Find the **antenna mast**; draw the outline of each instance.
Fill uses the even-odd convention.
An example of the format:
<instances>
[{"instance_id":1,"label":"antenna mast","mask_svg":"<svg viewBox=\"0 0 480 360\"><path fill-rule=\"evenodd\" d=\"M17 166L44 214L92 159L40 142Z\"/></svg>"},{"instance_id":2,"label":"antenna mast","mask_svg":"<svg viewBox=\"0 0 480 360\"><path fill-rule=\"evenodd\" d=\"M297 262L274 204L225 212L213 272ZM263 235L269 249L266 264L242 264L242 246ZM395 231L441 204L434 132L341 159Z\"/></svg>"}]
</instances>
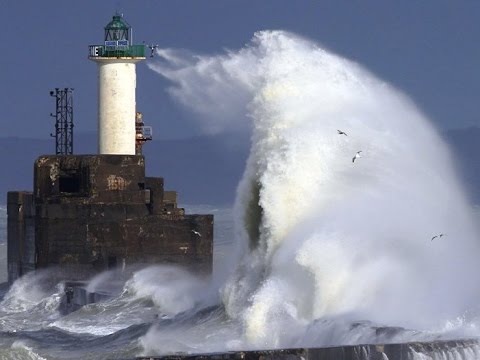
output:
<instances>
[{"instance_id":1,"label":"antenna mast","mask_svg":"<svg viewBox=\"0 0 480 360\"><path fill-rule=\"evenodd\" d=\"M56 101L56 112L49 115L56 119L55 126L55 134L51 133L50 136L55 137L56 143L56 155L72 155L73 153L73 88L65 88L63 89L55 88L55 91L50 91L50 96L55 97Z\"/></svg>"}]
</instances>

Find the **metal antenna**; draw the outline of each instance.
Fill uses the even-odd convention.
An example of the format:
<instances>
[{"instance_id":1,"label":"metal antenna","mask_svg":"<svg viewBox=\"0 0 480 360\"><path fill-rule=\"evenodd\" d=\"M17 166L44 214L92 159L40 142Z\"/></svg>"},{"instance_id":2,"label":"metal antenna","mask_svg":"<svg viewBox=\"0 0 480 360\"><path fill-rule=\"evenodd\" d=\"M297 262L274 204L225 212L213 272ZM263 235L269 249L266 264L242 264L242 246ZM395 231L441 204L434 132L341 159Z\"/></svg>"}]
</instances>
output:
<instances>
[{"instance_id":1,"label":"metal antenna","mask_svg":"<svg viewBox=\"0 0 480 360\"><path fill-rule=\"evenodd\" d=\"M72 155L73 153L73 88L65 88L63 89L55 88L55 91L50 91L50 96L55 97L56 101L56 112L49 115L56 119L55 126L55 134L51 133L50 136L55 137L56 141L56 155Z\"/></svg>"},{"instance_id":2,"label":"metal antenna","mask_svg":"<svg viewBox=\"0 0 480 360\"><path fill-rule=\"evenodd\" d=\"M151 45L146 44L147 46L151 51L150 57L152 58L154 57L154 53L155 49L159 47L159 45L158 44L154 45L155 44L149 44ZM145 44L145 40L143 43Z\"/></svg>"}]
</instances>

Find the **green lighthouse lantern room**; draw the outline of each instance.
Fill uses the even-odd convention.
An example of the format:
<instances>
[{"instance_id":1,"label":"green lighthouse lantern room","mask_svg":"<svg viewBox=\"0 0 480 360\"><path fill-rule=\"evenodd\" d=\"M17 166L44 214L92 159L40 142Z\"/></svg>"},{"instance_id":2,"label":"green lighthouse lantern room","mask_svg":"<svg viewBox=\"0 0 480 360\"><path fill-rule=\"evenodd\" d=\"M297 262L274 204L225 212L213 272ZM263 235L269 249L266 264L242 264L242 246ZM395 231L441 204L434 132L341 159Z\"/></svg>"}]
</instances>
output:
<instances>
[{"instance_id":1,"label":"green lighthouse lantern room","mask_svg":"<svg viewBox=\"0 0 480 360\"><path fill-rule=\"evenodd\" d=\"M96 58L122 58L126 57L131 58L145 58L145 47L143 44L139 45L134 45L132 42L132 28L121 15L115 14L110 22L105 26L104 41L103 45L90 45L89 50L89 58L93 60Z\"/></svg>"},{"instance_id":2,"label":"green lighthouse lantern room","mask_svg":"<svg viewBox=\"0 0 480 360\"><path fill-rule=\"evenodd\" d=\"M117 46L119 41L121 45L132 45L129 43L130 33L131 28L125 20L119 15L114 15L112 20L105 27L105 38L104 38L106 46Z\"/></svg>"}]
</instances>

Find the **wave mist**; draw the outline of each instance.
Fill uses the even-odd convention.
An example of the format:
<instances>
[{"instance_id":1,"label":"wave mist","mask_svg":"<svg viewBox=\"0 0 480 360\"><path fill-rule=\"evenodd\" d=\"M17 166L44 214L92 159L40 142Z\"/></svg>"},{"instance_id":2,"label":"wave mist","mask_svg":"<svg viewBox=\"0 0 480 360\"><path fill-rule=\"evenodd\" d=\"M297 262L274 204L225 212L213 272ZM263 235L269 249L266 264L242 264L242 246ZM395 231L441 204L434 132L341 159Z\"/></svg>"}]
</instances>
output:
<instances>
[{"instance_id":1,"label":"wave mist","mask_svg":"<svg viewBox=\"0 0 480 360\"><path fill-rule=\"evenodd\" d=\"M170 49L158 50L159 60L150 64L151 69L172 81L171 95L199 116L201 126L209 133L228 131L252 131L250 155L237 193L235 212L238 265L234 273L222 288L222 298L228 317L238 320L244 343L251 347L269 347L350 343L371 340L368 330L354 334L352 324L364 321L383 326L402 326L410 329L444 331L446 324L472 313L480 288L470 280L479 270L479 242L471 211L454 171L452 159L448 149L428 120L410 99L357 64L334 54L310 41L284 31L264 31L255 34L251 42L242 49L215 56L194 55ZM362 151L362 157L351 162L356 151ZM347 136L338 134L337 129L347 132ZM430 240L441 232L445 236Z\"/></svg>"}]
</instances>

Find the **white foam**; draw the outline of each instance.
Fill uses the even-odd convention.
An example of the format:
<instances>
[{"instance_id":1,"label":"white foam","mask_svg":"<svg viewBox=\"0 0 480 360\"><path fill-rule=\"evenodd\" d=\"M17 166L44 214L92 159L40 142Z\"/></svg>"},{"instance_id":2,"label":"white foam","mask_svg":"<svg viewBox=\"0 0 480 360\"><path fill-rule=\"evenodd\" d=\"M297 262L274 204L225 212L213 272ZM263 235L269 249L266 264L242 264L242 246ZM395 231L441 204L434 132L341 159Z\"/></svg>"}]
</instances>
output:
<instances>
[{"instance_id":1,"label":"white foam","mask_svg":"<svg viewBox=\"0 0 480 360\"><path fill-rule=\"evenodd\" d=\"M460 184L454 171L449 150L428 120L409 98L356 64L332 53L305 39L283 31L265 31L257 33L251 43L243 49L216 56L186 56L171 49L159 51L160 61L149 66L175 83L169 92L192 110L203 115L202 123L206 132L251 128L252 145L244 176L239 186L235 208L237 242L244 244L238 249L244 256L236 273L224 288L223 297L228 314L244 323L245 340L251 344L286 345L299 341L301 329L319 319L347 314L384 324L426 329L434 327L458 316L475 304L480 288L467 280L480 269L477 259L479 252L478 235ZM437 233L448 234L440 240L429 241ZM352 163L351 159L360 149L363 157ZM347 132L348 136L338 135L337 128ZM291 332L285 333L286 323Z\"/></svg>"}]
</instances>

